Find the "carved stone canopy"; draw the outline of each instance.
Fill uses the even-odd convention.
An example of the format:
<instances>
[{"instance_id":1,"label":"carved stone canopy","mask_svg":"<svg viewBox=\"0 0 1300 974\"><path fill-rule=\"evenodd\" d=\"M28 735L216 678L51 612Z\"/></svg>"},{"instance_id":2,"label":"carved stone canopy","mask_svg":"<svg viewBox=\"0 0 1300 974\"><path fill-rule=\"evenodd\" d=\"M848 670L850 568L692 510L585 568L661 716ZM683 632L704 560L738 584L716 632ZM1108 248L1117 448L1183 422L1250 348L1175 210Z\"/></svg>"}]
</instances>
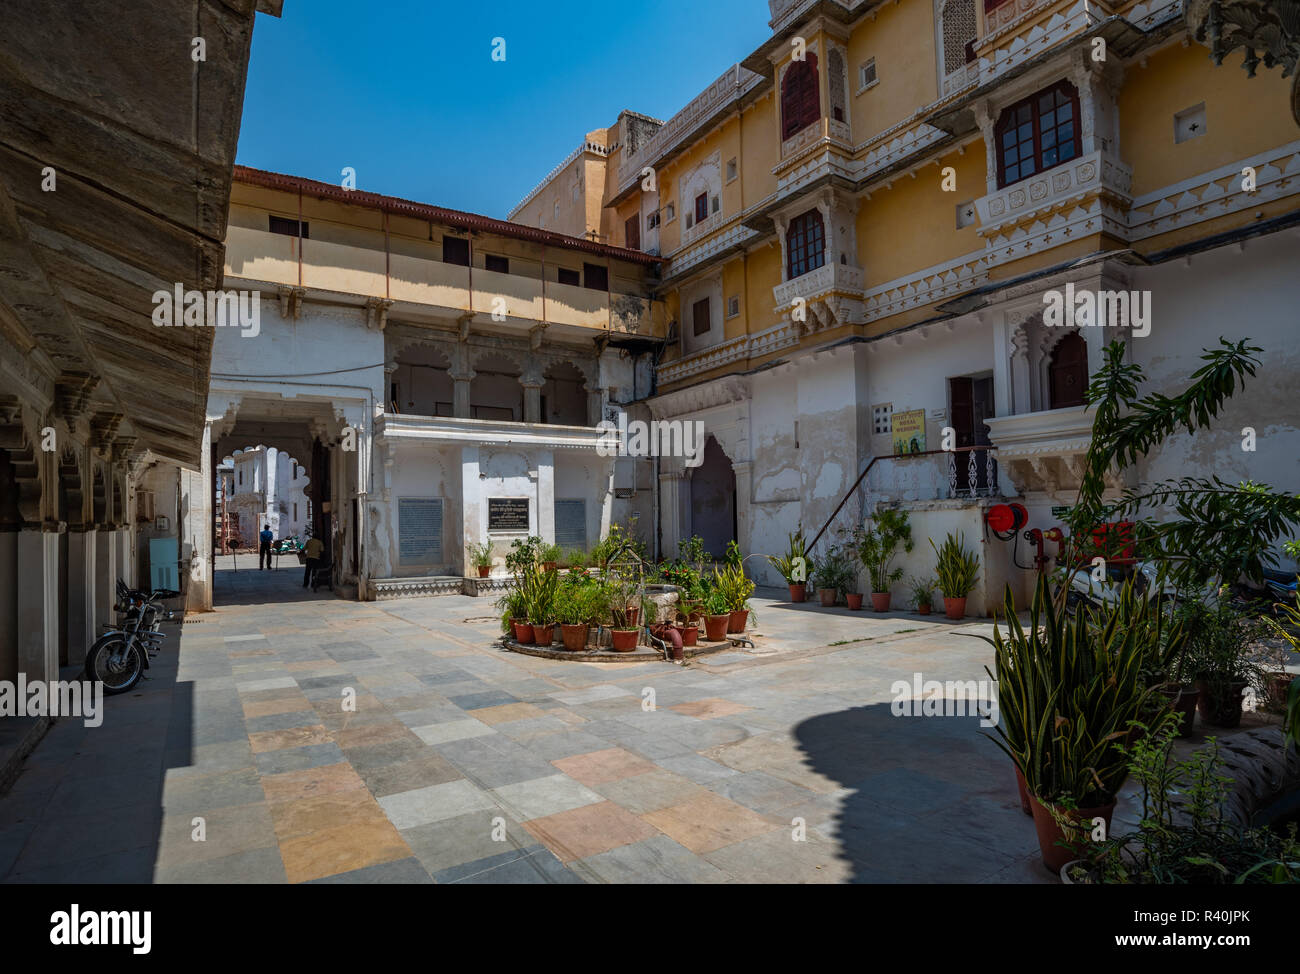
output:
<instances>
[{"instance_id":1,"label":"carved stone canopy","mask_svg":"<svg viewBox=\"0 0 1300 974\"><path fill-rule=\"evenodd\" d=\"M1282 65L1282 77L1294 76L1292 91L1293 118L1300 126L1300 74L1296 74L1300 53L1300 0L1186 0L1185 20L1196 40L1209 46L1216 65L1221 65L1224 57L1237 48L1244 48L1246 53L1242 65L1249 77L1253 77L1261 61L1267 69Z\"/></svg>"}]
</instances>

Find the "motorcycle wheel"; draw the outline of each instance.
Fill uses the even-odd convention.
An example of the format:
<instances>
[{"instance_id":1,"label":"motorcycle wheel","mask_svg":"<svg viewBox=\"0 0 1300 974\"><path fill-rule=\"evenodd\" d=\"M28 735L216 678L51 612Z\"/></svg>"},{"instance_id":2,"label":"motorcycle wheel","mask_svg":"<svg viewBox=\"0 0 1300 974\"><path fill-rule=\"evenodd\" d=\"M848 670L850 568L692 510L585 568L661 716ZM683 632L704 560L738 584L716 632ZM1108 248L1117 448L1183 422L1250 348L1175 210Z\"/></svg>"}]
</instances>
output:
<instances>
[{"instance_id":1,"label":"motorcycle wheel","mask_svg":"<svg viewBox=\"0 0 1300 974\"><path fill-rule=\"evenodd\" d=\"M138 646L128 646L125 636L111 635L98 640L86 657L85 670L87 679L102 683L105 695L114 695L130 691L140 680L147 665L143 652Z\"/></svg>"}]
</instances>

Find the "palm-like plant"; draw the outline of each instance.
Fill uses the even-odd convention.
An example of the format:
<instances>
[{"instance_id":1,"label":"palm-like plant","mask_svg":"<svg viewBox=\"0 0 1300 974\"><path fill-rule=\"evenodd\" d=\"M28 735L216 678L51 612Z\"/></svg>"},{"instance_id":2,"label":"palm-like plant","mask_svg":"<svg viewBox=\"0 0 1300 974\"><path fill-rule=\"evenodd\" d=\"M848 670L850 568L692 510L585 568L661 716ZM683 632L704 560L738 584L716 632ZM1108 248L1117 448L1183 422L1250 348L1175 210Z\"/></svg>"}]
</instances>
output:
<instances>
[{"instance_id":1,"label":"palm-like plant","mask_svg":"<svg viewBox=\"0 0 1300 974\"><path fill-rule=\"evenodd\" d=\"M886 508L880 511L862 527L855 531L854 538L861 563L868 571L873 593L886 593L903 575L902 568L891 569L891 565L899 550L909 553L913 550L912 534L907 511Z\"/></svg>"}]
</instances>

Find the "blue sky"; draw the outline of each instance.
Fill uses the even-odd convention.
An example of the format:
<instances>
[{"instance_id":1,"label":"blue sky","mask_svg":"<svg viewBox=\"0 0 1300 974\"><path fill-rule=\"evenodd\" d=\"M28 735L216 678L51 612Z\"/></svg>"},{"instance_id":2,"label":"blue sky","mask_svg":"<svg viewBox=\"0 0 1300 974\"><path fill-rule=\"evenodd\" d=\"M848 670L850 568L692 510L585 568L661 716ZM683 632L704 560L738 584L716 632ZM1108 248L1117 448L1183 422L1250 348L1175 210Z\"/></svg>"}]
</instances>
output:
<instances>
[{"instance_id":1,"label":"blue sky","mask_svg":"<svg viewBox=\"0 0 1300 974\"><path fill-rule=\"evenodd\" d=\"M356 168L357 188L502 217L594 128L611 124L624 107L666 120L769 35L766 0L609 0L515 0L448 2L441 0L285 0L283 18L257 16L237 158L239 164L338 183L344 166ZM505 38L505 62L490 59L494 37Z\"/></svg>"}]
</instances>

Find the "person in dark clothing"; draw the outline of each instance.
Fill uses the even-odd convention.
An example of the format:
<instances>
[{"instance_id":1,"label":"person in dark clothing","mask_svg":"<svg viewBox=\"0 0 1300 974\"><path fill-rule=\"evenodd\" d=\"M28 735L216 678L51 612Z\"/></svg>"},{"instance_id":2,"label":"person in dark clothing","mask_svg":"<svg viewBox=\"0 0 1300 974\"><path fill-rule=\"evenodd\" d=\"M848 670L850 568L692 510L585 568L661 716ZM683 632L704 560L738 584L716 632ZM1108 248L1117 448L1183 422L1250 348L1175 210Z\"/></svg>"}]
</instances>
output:
<instances>
[{"instance_id":1,"label":"person in dark clothing","mask_svg":"<svg viewBox=\"0 0 1300 974\"><path fill-rule=\"evenodd\" d=\"M272 544L274 536L268 524L264 524L263 530L260 532L259 559L259 569L270 569L272 566L271 562L272 556Z\"/></svg>"}]
</instances>

